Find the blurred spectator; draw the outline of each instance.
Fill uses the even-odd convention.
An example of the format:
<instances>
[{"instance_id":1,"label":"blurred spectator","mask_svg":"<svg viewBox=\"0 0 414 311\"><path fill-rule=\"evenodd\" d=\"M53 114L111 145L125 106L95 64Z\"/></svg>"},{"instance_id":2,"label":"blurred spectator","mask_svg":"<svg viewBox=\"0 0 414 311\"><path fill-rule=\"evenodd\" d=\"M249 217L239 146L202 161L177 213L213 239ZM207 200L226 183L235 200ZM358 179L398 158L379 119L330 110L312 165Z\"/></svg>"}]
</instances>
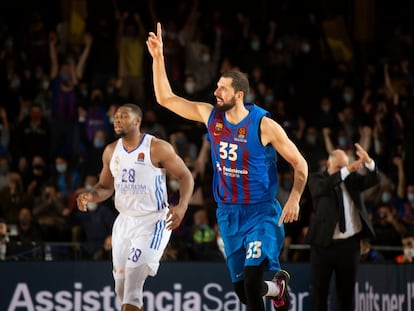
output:
<instances>
[{"instance_id":1,"label":"blurred spectator","mask_svg":"<svg viewBox=\"0 0 414 311\"><path fill-rule=\"evenodd\" d=\"M47 119L44 115L42 108L39 104L33 104L30 108L29 115L24 118L19 123L13 135L13 153L16 157L20 157L24 156L28 158L33 158L36 154L49 161L50 159L50 125Z\"/></svg>"},{"instance_id":2,"label":"blurred spectator","mask_svg":"<svg viewBox=\"0 0 414 311\"><path fill-rule=\"evenodd\" d=\"M53 184L46 184L42 190L41 196L35 199L35 204L33 210L33 215L41 227L43 236L45 241L70 241L70 233L66 216L68 215L66 206Z\"/></svg>"},{"instance_id":3,"label":"blurred spectator","mask_svg":"<svg viewBox=\"0 0 414 311\"><path fill-rule=\"evenodd\" d=\"M50 181L57 191L57 194L61 201L67 206L69 198L81 183L81 177L79 171L69 163L66 157L62 156L57 156L54 160L54 169L52 170L51 177Z\"/></svg>"},{"instance_id":4,"label":"blurred spectator","mask_svg":"<svg viewBox=\"0 0 414 311\"><path fill-rule=\"evenodd\" d=\"M0 218L0 261L4 261L6 259L7 249L7 248L9 241L7 226L7 225L6 221L2 218Z\"/></svg>"},{"instance_id":5,"label":"blurred spectator","mask_svg":"<svg viewBox=\"0 0 414 311\"><path fill-rule=\"evenodd\" d=\"M102 130L97 130L94 135L92 143L87 146L84 163L82 165L82 175L93 175L98 176L101 170L102 166L102 157L104 149L108 142L106 133Z\"/></svg>"},{"instance_id":6,"label":"blurred spectator","mask_svg":"<svg viewBox=\"0 0 414 311\"><path fill-rule=\"evenodd\" d=\"M140 106L144 112L149 108L149 106L146 101L146 97L144 85L144 60L146 32L141 20L141 16L137 13L130 14L129 12L123 12L121 15L118 26L118 43L119 47L118 70L118 84L120 97L125 101L131 101Z\"/></svg>"},{"instance_id":7,"label":"blurred spectator","mask_svg":"<svg viewBox=\"0 0 414 311\"><path fill-rule=\"evenodd\" d=\"M159 138L166 140L168 140L167 133L167 131L164 125L159 121L156 113L155 110L151 109L146 109L148 110L144 112L142 130L143 132L151 134Z\"/></svg>"},{"instance_id":8,"label":"blurred spectator","mask_svg":"<svg viewBox=\"0 0 414 311\"><path fill-rule=\"evenodd\" d=\"M224 261L224 257L222 253L218 247L216 233L214 227L211 223L208 212L207 208L201 208L194 212L193 217L193 227L191 231L191 244L190 259L198 261Z\"/></svg>"},{"instance_id":9,"label":"blurred spectator","mask_svg":"<svg viewBox=\"0 0 414 311\"><path fill-rule=\"evenodd\" d=\"M378 207L374 216L373 223L376 236L372 243L373 245L390 246L396 246L401 245L400 237L406 230L402 223L398 219L396 210L391 205L387 204L382 204L378 206ZM385 260L389 261L394 259L396 255L394 251L391 251L383 253Z\"/></svg>"},{"instance_id":10,"label":"blurred spectator","mask_svg":"<svg viewBox=\"0 0 414 311\"><path fill-rule=\"evenodd\" d=\"M72 241L81 243L82 258L89 259L99 258L102 255L101 259L107 258L106 251L110 250L108 244L108 240L111 236L113 224L118 213L116 211L112 205L110 200L96 204L92 202L88 203L88 212L86 213L78 211L78 210L74 212L74 225L72 228Z\"/></svg>"},{"instance_id":11,"label":"blurred spectator","mask_svg":"<svg viewBox=\"0 0 414 311\"><path fill-rule=\"evenodd\" d=\"M46 183L49 179L49 171L47 166L46 161L43 157L39 155L34 155L31 161L31 171L27 175L27 180L25 180L23 184L27 186L27 192L35 198L41 196L42 189Z\"/></svg>"},{"instance_id":12,"label":"blurred spectator","mask_svg":"<svg viewBox=\"0 0 414 311\"><path fill-rule=\"evenodd\" d=\"M40 260L42 257L42 233L40 227L35 220L33 220L32 214L30 209L26 207L22 207L19 211L17 227L17 235L11 237L8 249L7 256L12 259L17 260Z\"/></svg>"},{"instance_id":13,"label":"blurred spectator","mask_svg":"<svg viewBox=\"0 0 414 311\"><path fill-rule=\"evenodd\" d=\"M9 155L9 151L10 133L10 127L8 119L7 111L4 107L0 106L0 156L4 156Z\"/></svg>"},{"instance_id":14,"label":"blurred spectator","mask_svg":"<svg viewBox=\"0 0 414 311\"><path fill-rule=\"evenodd\" d=\"M5 156L0 156L0 190L4 189L4 188L8 187L9 183L10 175L10 168L9 159Z\"/></svg>"},{"instance_id":15,"label":"blurred spectator","mask_svg":"<svg viewBox=\"0 0 414 311\"><path fill-rule=\"evenodd\" d=\"M24 207L31 209L33 206L33 199L25 190L23 186L23 182L20 174L14 172L10 174L10 175L7 187L0 190L0 218L4 218L9 224L18 224L18 214L20 209Z\"/></svg>"},{"instance_id":16,"label":"blurred spectator","mask_svg":"<svg viewBox=\"0 0 414 311\"><path fill-rule=\"evenodd\" d=\"M79 147L79 130L77 126L78 118L78 100L75 88L79 81L83 76L84 69L92 43L92 38L89 34L85 35L85 42L83 50L77 62L72 56L64 55L60 63L57 48L58 38L53 32L49 38L50 62L50 77L52 85L52 105L51 126L53 129L51 139L51 154L52 158L59 154L66 154L72 163L73 158L79 154L78 145Z\"/></svg>"},{"instance_id":17,"label":"blurred spectator","mask_svg":"<svg viewBox=\"0 0 414 311\"><path fill-rule=\"evenodd\" d=\"M403 250L403 254L398 255L395 259L396 262L400 264L405 263L413 263L414 261L414 232L411 230L401 236L401 243Z\"/></svg>"},{"instance_id":18,"label":"blurred spectator","mask_svg":"<svg viewBox=\"0 0 414 311\"><path fill-rule=\"evenodd\" d=\"M360 262L365 263L384 263L385 261L384 257L381 252L378 251L372 248L372 246L371 242L369 238L365 238L360 240Z\"/></svg>"}]
</instances>

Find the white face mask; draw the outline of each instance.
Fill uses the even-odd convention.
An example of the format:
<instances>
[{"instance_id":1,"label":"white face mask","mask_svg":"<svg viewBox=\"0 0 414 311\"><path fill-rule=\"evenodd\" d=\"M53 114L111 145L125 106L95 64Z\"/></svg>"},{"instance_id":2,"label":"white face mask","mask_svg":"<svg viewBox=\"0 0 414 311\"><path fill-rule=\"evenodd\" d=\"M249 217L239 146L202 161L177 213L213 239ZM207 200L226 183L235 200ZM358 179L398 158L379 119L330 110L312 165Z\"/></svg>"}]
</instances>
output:
<instances>
[{"instance_id":1,"label":"white face mask","mask_svg":"<svg viewBox=\"0 0 414 311\"><path fill-rule=\"evenodd\" d=\"M93 211L97 209L98 204L95 202L88 202L87 205L87 207L89 211Z\"/></svg>"},{"instance_id":2,"label":"white face mask","mask_svg":"<svg viewBox=\"0 0 414 311\"><path fill-rule=\"evenodd\" d=\"M189 81L190 82L185 82L184 87L187 93L192 94L194 93L196 86L197 85L193 82Z\"/></svg>"},{"instance_id":3,"label":"white face mask","mask_svg":"<svg viewBox=\"0 0 414 311\"><path fill-rule=\"evenodd\" d=\"M178 181L174 179L170 179L168 184L170 189L170 190L174 192L179 190L179 186L180 186Z\"/></svg>"},{"instance_id":4,"label":"white face mask","mask_svg":"<svg viewBox=\"0 0 414 311\"><path fill-rule=\"evenodd\" d=\"M414 258L414 249L410 248L406 248L405 250L404 248L404 255L408 256L412 258Z\"/></svg>"}]
</instances>

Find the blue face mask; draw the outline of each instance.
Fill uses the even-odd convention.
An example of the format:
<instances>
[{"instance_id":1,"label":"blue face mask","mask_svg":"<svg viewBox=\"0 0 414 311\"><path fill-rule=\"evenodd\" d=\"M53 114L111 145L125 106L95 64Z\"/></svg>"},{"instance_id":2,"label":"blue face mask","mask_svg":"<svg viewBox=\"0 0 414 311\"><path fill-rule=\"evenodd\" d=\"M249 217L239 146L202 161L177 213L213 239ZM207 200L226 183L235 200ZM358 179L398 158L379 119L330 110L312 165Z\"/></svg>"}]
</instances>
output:
<instances>
[{"instance_id":1,"label":"blue face mask","mask_svg":"<svg viewBox=\"0 0 414 311\"><path fill-rule=\"evenodd\" d=\"M407 194L408 201L410 202L414 202L414 193L411 193Z\"/></svg>"},{"instance_id":2,"label":"blue face mask","mask_svg":"<svg viewBox=\"0 0 414 311\"><path fill-rule=\"evenodd\" d=\"M390 201L392 196L391 197L391 193L387 192L383 192L381 196L381 201L384 203L386 203Z\"/></svg>"},{"instance_id":3,"label":"blue face mask","mask_svg":"<svg viewBox=\"0 0 414 311\"><path fill-rule=\"evenodd\" d=\"M245 98L245 102L248 103L253 103L255 99L254 95L252 94L247 94Z\"/></svg>"},{"instance_id":4,"label":"blue face mask","mask_svg":"<svg viewBox=\"0 0 414 311\"><path fill-rule=\"evenodd\" d=\"M104 147L105 143L105 140L101 138L97 137L99 138L94 138L93 143L94 147L96 148L100 148Z\"/></svg>"},{"instance_id":5,"label":"blue face mask","mask_svg":"<svg viewBox=\"0 0 414 311\"><path fill-rule=\"evenodd\" d=\"M343 136L339 136L341 137L338 137L338 145L342 148L346 147L347 143L347 138Z\"/></svg>"}]
</instances>

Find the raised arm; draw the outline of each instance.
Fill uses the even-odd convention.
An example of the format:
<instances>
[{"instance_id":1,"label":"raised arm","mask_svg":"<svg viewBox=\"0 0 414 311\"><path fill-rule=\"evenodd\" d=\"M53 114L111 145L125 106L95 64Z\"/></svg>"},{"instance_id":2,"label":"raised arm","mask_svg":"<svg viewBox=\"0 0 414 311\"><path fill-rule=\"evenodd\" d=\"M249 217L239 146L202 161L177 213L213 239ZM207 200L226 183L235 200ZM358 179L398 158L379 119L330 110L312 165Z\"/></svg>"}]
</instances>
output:
<instances>
[{"instance_id":1,"label":"raised arm","mask_svg":"<svg viewBox=\"0 0 414 311\"><path fill-rule=\"evenodd\" d=\"M213 107L211 104L200 102L195 102L187 100L174 94L171 88L167 75L164 62L163 48L161 24L157 22L157 34L150 32L148 39L146 42L148 49L153 59L153 80L156 99L159 104L184 118L195 121L202 122L206 124L211 111Z\"/></svg>"}]
</instances>

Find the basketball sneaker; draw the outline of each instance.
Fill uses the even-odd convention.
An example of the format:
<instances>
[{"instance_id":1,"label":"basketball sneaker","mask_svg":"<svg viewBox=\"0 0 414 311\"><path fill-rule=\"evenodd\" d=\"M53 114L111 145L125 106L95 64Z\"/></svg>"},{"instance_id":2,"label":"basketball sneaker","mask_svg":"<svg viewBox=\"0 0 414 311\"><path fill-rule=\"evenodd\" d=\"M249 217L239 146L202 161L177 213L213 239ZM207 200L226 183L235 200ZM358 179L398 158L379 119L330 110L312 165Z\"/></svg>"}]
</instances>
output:
<instances>
[{"instance_id":1,"label":"basketball sneaker","mask_svg":"<svg viewBox=\"0 0 414 311\"><path fill-rule=\"evenodd\" d=\"M284 270L279 270L275 275L272 281L279 287L280 291L279 295L271 298L273 306L276 311L287 311L289 310L290 302L290 296L288 290L288 283L290 279L290 276L288 272Z\"/></svg>"}]
</instances>

